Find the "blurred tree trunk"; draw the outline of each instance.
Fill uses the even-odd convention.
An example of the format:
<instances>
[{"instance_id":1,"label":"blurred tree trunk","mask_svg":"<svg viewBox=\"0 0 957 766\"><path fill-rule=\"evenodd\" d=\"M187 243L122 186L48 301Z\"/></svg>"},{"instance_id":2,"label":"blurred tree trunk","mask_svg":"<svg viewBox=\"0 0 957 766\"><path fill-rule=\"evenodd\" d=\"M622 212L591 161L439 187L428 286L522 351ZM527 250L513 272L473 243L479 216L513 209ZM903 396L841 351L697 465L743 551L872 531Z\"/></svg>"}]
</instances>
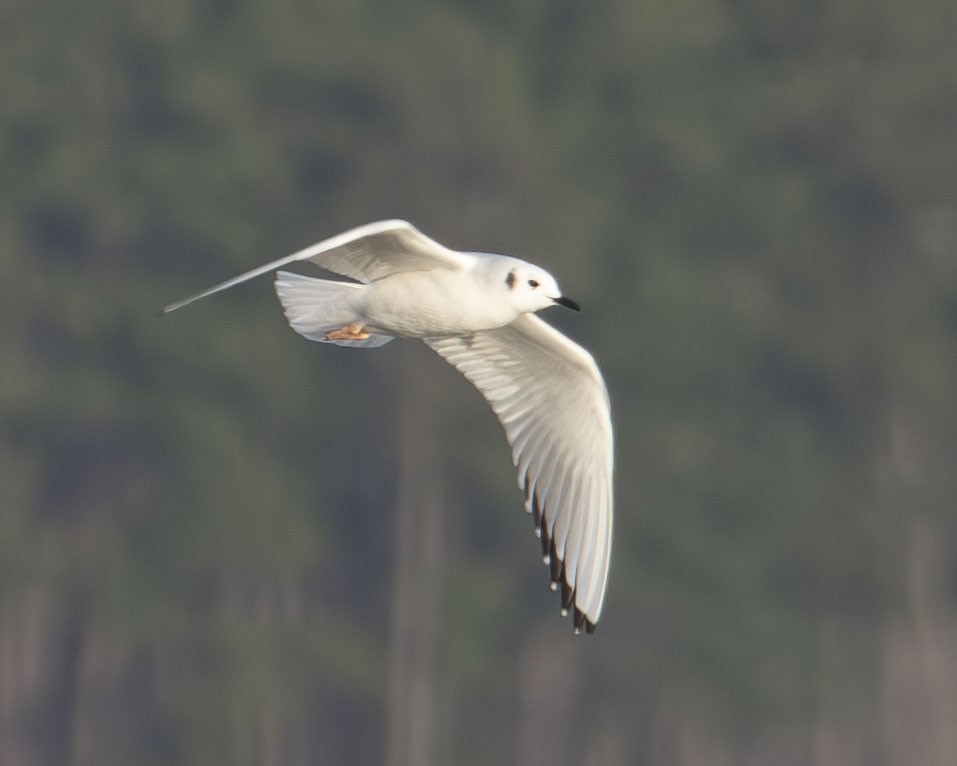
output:
<instances>
[{"instance_id":1,"label":"blurred tree trunk","mask_svg":"<svg viewBox=\"0 0 957 766\"><path fill-rule=\"evenodd\" d=\"M515 762L529 766L544 766L560 763L567 758L570 733L581 734L576 730L574 717L576 694L580 689L580 657L575 655L573 643L566 640L566 635L559 636L555 625L549 622L544 628L536 632L524 648L521 666L521 710L518 757Z\"/></svg>"},{"instance_id":2,"label":"blurred tree trunk","mask_svg":"<svg viewBox=\"0 0 957 766\"><path fill-rule=\"evenodd\" d=\"M927 520L919 518L913 522L907 560L907 600L910 614L892 623L885 629L883 644L883 670L882 719L878 728L884 740L882 751L888 763L907 763L934 766L957 763L957 734L953 725L957 718L957 651L954 642L957 620L946 596L946 558L939 533Z\"/></svg>"},{"instance_id":3,"label":"blurred tree trunk","mask_svg":"<svg viewBox=\"0 0 957 766\"><path fill-rule=\"evenodd\" d=\"M4 604L0 611L0 763L4 766L29 766L48 763L67 764L73 762L73 727L76 715L75 704L84 625L82 612L76 600L69 602L59 598L47 587L38 585L26 588L21 594L5 593Z\"/></svg>"},{"instance_id":4,"label":"blurred tree trunk","mask_svg":"<svg viewBox=\"0 0 957 766\"><path fill-rule=\"evenodd\" d=\"M405 367L398 427L400 458L396 509L394 586L391 633L387 765L392 766L426 766L433 762L436 725L436 615L438 602L444 513L441 455L431 413L434 409L433 383L415 370L414 361Z\"/></svg>"}]
</instances>

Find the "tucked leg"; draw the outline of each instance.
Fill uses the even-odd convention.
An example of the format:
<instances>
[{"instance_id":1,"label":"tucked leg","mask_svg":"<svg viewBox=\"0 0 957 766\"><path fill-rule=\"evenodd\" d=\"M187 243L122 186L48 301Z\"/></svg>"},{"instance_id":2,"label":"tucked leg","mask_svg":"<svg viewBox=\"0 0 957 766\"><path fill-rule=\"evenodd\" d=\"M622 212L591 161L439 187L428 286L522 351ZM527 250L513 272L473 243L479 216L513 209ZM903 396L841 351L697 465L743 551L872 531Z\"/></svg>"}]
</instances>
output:
<instances>
[{"instance_id":1,"label":"tucked leg","mask_svg":"<svg viewBox=\"0 0 957 766\"><path fill-rule=\"evenodd\" d=\"M365 331L363 324L360 322L355 322L339 329L328 332L325 336L326 340L335 341L333 340L360 341L370 338L370 333Z\"/></svg>"}]
</instances>

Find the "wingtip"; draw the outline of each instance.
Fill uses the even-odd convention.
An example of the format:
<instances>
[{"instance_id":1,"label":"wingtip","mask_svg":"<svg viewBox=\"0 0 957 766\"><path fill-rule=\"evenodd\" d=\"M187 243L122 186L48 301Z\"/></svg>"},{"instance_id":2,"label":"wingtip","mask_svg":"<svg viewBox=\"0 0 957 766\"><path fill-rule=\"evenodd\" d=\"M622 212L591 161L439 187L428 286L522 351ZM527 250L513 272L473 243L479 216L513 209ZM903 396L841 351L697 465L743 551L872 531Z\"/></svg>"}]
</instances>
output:
<instances>
[{"instance_id":1,"label":"wingtip","mask_svg":"<svg viewBox=\"0 0 957 766\"><path fill-rule=\"evenodd\" d=\"M595 631L596 623L587 617L577 604L576 600L578 593L576 588L566 581L565 563L559 555L543 515L535 528L535 533L542 540L543 556L543 561L549 568L550 579L548 586L551 591L560 591L560 614L563 618L573 613L573 631L575 635L585 634L590 635ZM533 494L532 499L537 511L537 499Z\"/></svg>"},{"instance_id":2,"label":"wingtip","mask_svg":"<svg viewBox=\"0 0 957 766\"><path fill-rule=\"evenodd\" d=\"M162 310L161 315L166 315L186 306L205 296L205 292L165 305Z\"/></svg>"},{"instance_id":3,"label":"wingtip","mask_svg":"<svg viewBox=\"0 0 957 766\"><path fill-rule=\"evenodd\" d=\"M574 623L575 634L579 635L583 632L587 635L594 633L596 627L596 623L592 621L577 607L575 606Z\"/></svg>"},{"instance_id":4,"label":"wingtip","mask_svg":"<svg viewBox=\"0 0 957 766\"><path fill-rule=\"evenodd\" d=\"M574 614L574 627L577 635L581 633L582 629L586 627L587 620L579 608L575 607Z\"/></svg>"}]
</instances>

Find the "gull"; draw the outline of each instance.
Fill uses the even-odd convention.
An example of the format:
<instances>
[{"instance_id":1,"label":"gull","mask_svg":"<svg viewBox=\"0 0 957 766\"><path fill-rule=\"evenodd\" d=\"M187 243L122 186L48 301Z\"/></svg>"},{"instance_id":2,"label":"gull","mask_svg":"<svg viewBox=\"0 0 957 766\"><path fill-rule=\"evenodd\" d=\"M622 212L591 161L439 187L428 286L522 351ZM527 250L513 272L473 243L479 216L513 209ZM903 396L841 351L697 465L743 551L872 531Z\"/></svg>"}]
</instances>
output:
<instances>
[{"instance_id":1,"label":"gull","mask_svg":"<svg viewBox=\"0 0 957 766\"><path fill-rule=\"evenodd\" d=\"M540 267L507 255L451 251L402 220L388 220L357 227L226 281L164 308L165 313L293 263L307 261L355 281L331 281L279 270L274 286L289 324L299 334L314 341L361 348L379 347L397 337L420 339L461 372L485 397L504 429L525 498L525 508L532 516L553 591L561 590L561 615L573 614L574 633L592 633L601 614L608 578L613 522L613 437L607 389L592 355L535 315L538 310L557 305L578 311L580 306L561 292L554 277Z\"/></svg>"}]
</instances>

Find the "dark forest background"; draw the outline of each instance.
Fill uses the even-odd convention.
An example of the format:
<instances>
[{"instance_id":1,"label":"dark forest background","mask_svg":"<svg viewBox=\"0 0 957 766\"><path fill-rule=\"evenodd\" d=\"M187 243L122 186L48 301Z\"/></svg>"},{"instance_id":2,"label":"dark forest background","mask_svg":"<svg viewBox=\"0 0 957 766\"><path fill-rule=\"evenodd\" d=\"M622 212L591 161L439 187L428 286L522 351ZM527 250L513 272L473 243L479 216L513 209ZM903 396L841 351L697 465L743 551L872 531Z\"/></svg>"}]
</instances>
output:
<instances>
[{"instance_id":1,"label":"dark forest background","mask_svg":"<svg viewBox=\"0 0 957 766\"><path fill-rule=\"evenodd\" d=\"M116 764L592 764L957 764L957 54L954 0L575 2L569 0L373 1L3 0L0 4L0 762L5 766ZM585 311L544 316L595 353L609 383L617 431L616 542L605 614L594 636L575 638L549 590L501 431L479 394L421 344L400 341L373 352L307 344L288 328L266 278L162 318L162 305L357 224L402 216L450 247L512 254L547 267Z\"/></svg>"}]
</instances>

